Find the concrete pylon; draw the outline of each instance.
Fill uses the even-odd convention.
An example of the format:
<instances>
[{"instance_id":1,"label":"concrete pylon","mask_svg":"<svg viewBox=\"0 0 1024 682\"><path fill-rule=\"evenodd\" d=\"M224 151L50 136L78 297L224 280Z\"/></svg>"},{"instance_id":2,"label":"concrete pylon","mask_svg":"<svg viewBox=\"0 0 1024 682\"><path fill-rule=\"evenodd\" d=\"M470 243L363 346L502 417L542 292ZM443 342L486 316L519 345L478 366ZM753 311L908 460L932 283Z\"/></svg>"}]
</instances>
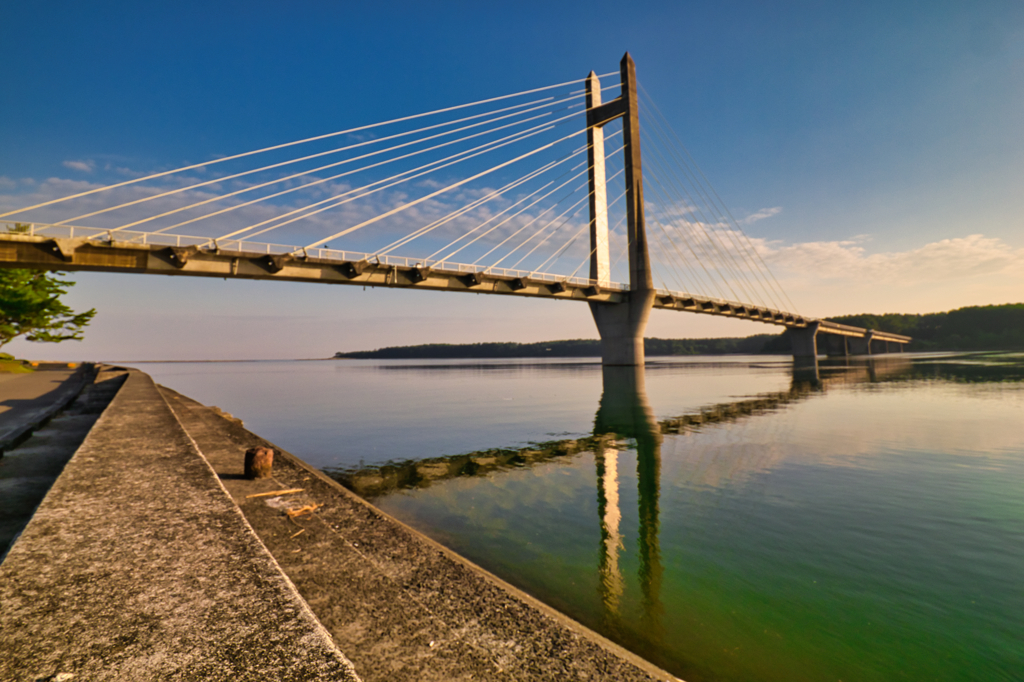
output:
<instances>
[{"instance_id":1,"label":"concrete pylon","mask_svg":"<svg viewBox=\"0 0 1024 682\"><path fill-rule=\"evenodd\" d=\"M867 330L863 337L858 338L856 337L850 339L850 349L852 354L857 355L871 355L872 353L871 343L873 335L872 330Z\"/></svg>"},{"instance_id":2,"label":"concrete pylon","mask_svg":"<svg viewBox=\"0 0 1024 682\"><path fill-rule=\"evenodd\" d=\"M624 171L626 186L627 235L630 276L630 290L624 293L624 300L616 304L591 303L590 307L602 341L602 363L611 366L644 366L643 336L655 297L645 228L640 140L635 65L627 52L620 63L621 97L601 105L599 80L592 71L587 80L587 121L590 165L591 217L591 278L601 287L601 275L608 262L606 189L602 186L604 177L603 134L600 130L605 124L617 118L622 118L624 147Z\"/></svg>"},{"instance_id":3,"label":"concrete pylon","mask_svg":"<svg viewBox=\"0 0 1024 682\"><path fill-rule=\"evenodd\" d=\"M817 335L820 323L816 321L808 323L806 327L800 328L790 328L789 333L792 347L794 372L799 372L803 376L813 375L813 381L817 381L818 373L817 344Z\"/></svg>"},{"instance_id":4,"label":"concrete pylon","mask_svg":"<svg viewBox=\"0 0 1024 682\"><path fill-rule=\"evenodd\" d=\"M791 328L789 332L791 340L792 351L794 359L805 359L817 357L817 335L820 323L816 321L808 323L806 327L800 328Z\"/></svg>"}]
</instances>

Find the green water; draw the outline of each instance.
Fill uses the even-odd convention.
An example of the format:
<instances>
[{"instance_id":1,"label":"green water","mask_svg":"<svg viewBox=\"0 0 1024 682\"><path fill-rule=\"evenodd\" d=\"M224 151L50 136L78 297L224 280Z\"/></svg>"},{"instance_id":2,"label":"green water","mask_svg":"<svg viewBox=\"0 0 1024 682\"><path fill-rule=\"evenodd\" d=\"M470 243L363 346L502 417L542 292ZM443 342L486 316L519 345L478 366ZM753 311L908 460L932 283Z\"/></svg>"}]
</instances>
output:
<instances>
[{"instance_id":1,"label":"green water","mask_svg":"<svg viewBox=\"0 0 1024 682\"><path fill-rule=\"evenodd\" d=\"M728 681L1024 680L1024 357L1008 353L829 363L793 374L788 358L695 358L651 361L644 376L610 373L587 361L261 363L145 366L160 382L244 418L248 427L339 477L386 510L500 576L689 682Z\"/></svg>"},{"instance_id":2,"label":"green water","mask_svg":"<svg viewBox=\"0 0 1024 682\"><path fill-rule=\"evenodd\" d=\"M705 680L1024 680L1024 385L1014 378L1016 365L986 376L945 361L906 369L881 381L828 385L782 407L657 438L641 435L596 450L482 476L464 476L378 498L375 503L538 597L690 682Z\"/></svg>"}]
</instances>

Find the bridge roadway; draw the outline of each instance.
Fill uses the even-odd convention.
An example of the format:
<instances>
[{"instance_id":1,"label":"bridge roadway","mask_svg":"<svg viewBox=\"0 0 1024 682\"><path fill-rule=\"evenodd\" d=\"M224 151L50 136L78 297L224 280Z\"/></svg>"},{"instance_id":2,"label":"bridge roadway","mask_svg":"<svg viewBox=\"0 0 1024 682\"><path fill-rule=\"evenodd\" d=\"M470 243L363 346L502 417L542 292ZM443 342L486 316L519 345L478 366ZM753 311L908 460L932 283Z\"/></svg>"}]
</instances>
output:
<instances>
[{"instance_id":1,"label":"bridge roadway","mask_svg":"<svg viewBox=\"0 0 1024 682\"><path fill-rule=\"evenodd\" d=\"M629 286L614 282L601 286L591 279L489 267L322 249L305 250L290 246L231 240L219 243L208 238L138 232L117 232L119 239L101 229L33 224L27 233L0 233L0 267L253 279L260 279L521 296L613 304L623 301ZM891 343L901 350L911 337L855 327L761 306L658 289L653 308L753 320L803 331L813 344L817 333L830 336L823 344L830 355L870 354L877 349L887 353Z\"/></svg>"}]
</instances>

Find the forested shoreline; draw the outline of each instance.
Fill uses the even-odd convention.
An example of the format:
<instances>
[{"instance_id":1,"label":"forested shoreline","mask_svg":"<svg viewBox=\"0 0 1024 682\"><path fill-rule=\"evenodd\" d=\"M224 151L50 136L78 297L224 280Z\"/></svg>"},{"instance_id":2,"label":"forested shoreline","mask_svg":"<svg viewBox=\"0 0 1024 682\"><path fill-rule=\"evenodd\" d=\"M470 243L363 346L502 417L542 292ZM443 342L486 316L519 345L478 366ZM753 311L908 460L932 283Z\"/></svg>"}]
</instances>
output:
<instances>
[{"instance_id":1,"label":"forested shoreline","mask_svg":"<svg viewBox=\"0 0 1024 682\"><path fill-rule=\"evenodd\" d=\"M826 318L838 323L905 335L913 338L907 351L1024 350L1024 303L966 307L946 312L922 314L862 314ZM530 343L501 342L465 344L430 344L381 348L376 350L337 353L334 357L357 359L461 359L567 357L600 357L600 341L596 339L575 339ZM783 354L791 352L788 334L784 332L779 334L760 334L744 337L681 339L645 338L645 354L650 357L669 356L743 354Z\"/></svg>"},{"instance_id":2,"label":"forested shoreline","mask_svg":"<svg viewBox=\"0 0 1024 682\"><path fill-rule=\"evenodd\" d=\"M863 314L827 318L835 322L910 336L914 339L907 350L917 351L1020 350L1024 349L1024 303L966 307L946 312L922 314Z\"/></svg>"}]
</instances>

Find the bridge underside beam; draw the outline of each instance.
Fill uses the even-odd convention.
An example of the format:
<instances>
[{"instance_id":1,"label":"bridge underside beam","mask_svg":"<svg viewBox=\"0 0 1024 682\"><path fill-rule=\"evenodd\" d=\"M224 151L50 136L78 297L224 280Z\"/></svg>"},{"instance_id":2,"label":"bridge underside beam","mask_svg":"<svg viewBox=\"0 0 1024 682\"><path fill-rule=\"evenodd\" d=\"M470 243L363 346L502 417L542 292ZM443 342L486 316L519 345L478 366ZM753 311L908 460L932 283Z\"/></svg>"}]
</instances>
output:
<instances>
[{"instance_id":1,"label":"bridge underside beam","mask_svg":"<svg viewBox=\"0 0 1024 682\"><path fill-rule=\"evenodd\" d=\"M754 305L729 303L724 301L696 296L683 297L667 295L660 295L655 298L653 307L657 309L683 311L750 320L794 328L803 328L810 322L807 318L776 310Z\"/></svg>"},{"instance_id":2,"label":"bridge underside beam","mask_svg":"<svg viewBox=\"0 0 1024 682\"><path fill-rule=\"evenodd\" d=\"M271 280L496 294L585 301L597 303L617 303L624 300L624 291L546 278L514 277L484 273L379 264L369 261L353 262L218 250L204 250L128 243L75 240L51 240L29 237L12 238L5 235L0 241L0 267L74 271L119 272L141 274Z\"/></svg>"}]
</instances>

